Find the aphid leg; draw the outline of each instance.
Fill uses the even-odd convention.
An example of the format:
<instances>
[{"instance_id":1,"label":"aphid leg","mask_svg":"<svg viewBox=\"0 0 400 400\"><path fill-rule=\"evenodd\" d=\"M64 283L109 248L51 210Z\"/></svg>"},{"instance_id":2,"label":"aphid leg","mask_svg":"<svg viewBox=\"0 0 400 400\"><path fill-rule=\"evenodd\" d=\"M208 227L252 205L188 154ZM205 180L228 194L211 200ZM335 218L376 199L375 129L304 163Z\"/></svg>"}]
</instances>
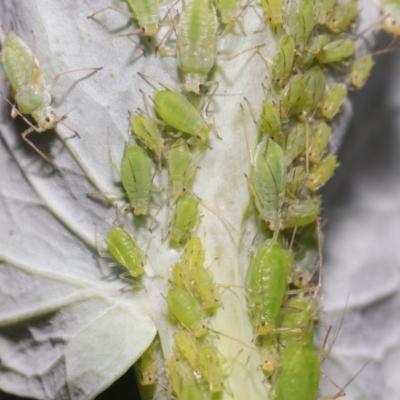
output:
<instances>
[{"instance_id":1,"label":"aphid leg","mask_svg":"<svg viewBox=\"0 0 400 400\"><path fill-rule=\"evenodd\" d=\"M48 87L48 91L51 92L54 88L60 78L61 77L68 74L73 73L84 71L90 71L87 76L88 77L97 72L103 69L103 67L94 67L90 68L82 68L74 69L62 72L57 74L54 78L52 84ZM83 79L85 78L80 78Z\"/></svg>"},{"instance_id":2,"label":"aphid leg","mask_svg":"<svg viewBox=\"0 0 400 400\"><path fill-rule=\"evenodd\" d=\"M53 161L43 153L40 149L35 146L33 142L28 139L27 136L31 133L35 131L37 132L41 132L42 131L37 131L34 127L30 127L21 134L22 139L37 153L41 156L44 160L53 165Z\"/></svg>"},{"instance_id":3,"label":"aphid leg","mask_svg":"<svg viewBox=\"0 0 400 400\"><path fill-rule=\"evenodd\" d=\"M119 13L124 15L131 19L132 15L129 11L128 13L127 11L115 6L107 6L99 10L88 16L87 15L87 19L95 19L95 16L107 10L112 10Z\"/></svg>"},{"instance_id":4,"label":"aphid leg","mask_svg":"<svg viewBox=\"0 0 400 400\"><path fill-rule=\"evenodd\" d=\"M179 0L176 0L168 9L165 15L163 20L164 20L168 17L170 21L170 26L169 28L162 38L159 43L156 47L156 53L159 52L162 56L169 57L175 57L177 53L176 54L176 49L166 47L166 43L171 36L174 31L177 38L177 32L176 27L177 21L179 17L179 13L174 17L172 17L170 13L172 8Z\"/></svg>"},{"instance_id":5,"label":"aphid leg","mask_svg":"<svg viewBox=\"0 0 400 400\"><path fill-rule=\"evenodd\" d=\"M256 45L242 51L238 53L231 56L220 56L219 59L226 61L230 61L247 52L252 50L256 50L253 55L257 53L261 55L261 53L259 53L259 49L265 46L265 43L257 45ZM264 57L263 55L262 57Z\"/></svg>"},{"instance_id":6,"label":"aphid leg","mask_svg":"<svg viewBox=\"0 0 400 400\"><path fill-rule=\"evenodd\" d=\"M138 75L144 80L151 86L155 89L156 89L152 82L154 82L158 84L168 90L175 91L176 89L176 87L168 85L157 79L149 76L142 73L138 72Z\"/></svg>"}]
</instances>

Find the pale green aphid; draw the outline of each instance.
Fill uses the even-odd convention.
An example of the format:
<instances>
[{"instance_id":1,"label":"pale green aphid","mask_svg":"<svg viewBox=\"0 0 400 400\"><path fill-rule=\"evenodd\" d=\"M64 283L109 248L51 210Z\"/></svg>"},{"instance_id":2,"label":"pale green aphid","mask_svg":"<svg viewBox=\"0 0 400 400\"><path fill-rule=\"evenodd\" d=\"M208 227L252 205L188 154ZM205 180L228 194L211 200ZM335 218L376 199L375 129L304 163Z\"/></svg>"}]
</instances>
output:
<instances>
[{"instance_id":1,"label":"pale green aphid","mask_svg":"<svg viewBox=\"0 0 400 400\"><path fill-rule=\"evenodd\" d=\"M307 119L314 111L317 107L324 93L325 87L325 75L321 68L316 65L307 70L303 77L305 83L305 87L301 94L296 106L295 111L299 113L299 117L302 119Z\"/></svg>"},{"instance_id":2,"label":"pale green aphid","mask_svg":"<svg viewBox=\"0 0 400 400\"><path fill-rule=\"evenodd\" d=\"M315 22L318 24L322 25L326 25L328 18L328 17L331 13L335 5L336 1L337 0L314 0L314 6Z\"/></svg>"},{"instance_id":3,"label":"pale green aphid","mask_svg":"<svg viewBox=\"0 0 400 400\"><path fill-rule=\"evenodd\" d=\"M175 336L175 346L178 352L182 354L182 355L193 369L197 367L197 362L198 346L196 338L192 334L187 331L183 330L178 330Z\"/></svg>"},{"instance_id":4,"label":"pale green aphid","mask_svg":"<svg viewBox=\"0 0 400 400\"><path fill-rule=\"evenodd\" d=\"M126 268L131 276L135 277L140 276L143 272L144 257L142 252L132 237L124 230L118 227L112 227L107 235L106 242L108 250L118 263Z\"/></svg>"},{"instance_id":5,"label":"pale green aphid","mask_svg":"<svg viewBox=\"0 0 400 400\"><path fill-rule=\"evenodd\" d=\"M310 190L315 191L320 187L325 184L327 180L331 178L337 166L337 161L335 155L329 155L324 159L317 164L314 165L310 171L309 179L308 182L308 186Z\"/></svg>"},{"instance_id":6,"label":"pale green aphid","mask_svg":"<svg viewBox=\"0 0 400 400\"><path fill-rule=\"evenodd\" d=\"M290 198L295 198L300 191L304 185L307 176L305 170L303 166L300 165L293 168L289 169L287 176L286 185L285 191L287 196Z\"/></svg>"},{"instance_id":7,"label":"pale green aphid","mask_svg":"<svg viewBox=\"0 0 400 400\"><path fill-rule=\"evenodd\" d=\"M182 392L185 385L194 384L194 379L193 372L185 362L178 357L175 356L171 359L166 361L165 365L170 384L178 399L182 399Z\"/></svg>"},{"instance_id":8,"label":"pale green aphid","mask_svg":"<svg viewBox=\"0 0 400 400\"><path fill-rule=\"evenodd\" d=\"M329 15L326 24L330 30L336 33L344 31L352 21L356 18L358 13L358 9L356 1L351 0L345 3L336 5Z\"/></svg>"},{"instance_id":9,"label":"pale green aphid","mask_svg":"<svg viewBox=\"0 0 400 400\"><path fill-rule=\"evenodd\" d=\"M190 292L190 275L189 271L185 265L181 262L178 262L173 265L172 269L172 273L171 280L173 284L174 285L179 288Z\"/></svg>"},{"instance_id":10,"label":"pale green aphid","mask_svg":"<svg viewBox=\"0 0 400 400\"><path fill-rule=\"evenodd\" d=\"M272 230L278 230L280 225L280 213L284 200L286 177L286 157L284 152L278 144L269 138L264 138L262 142L258 144L256 149L254 170L252 182L256 205L260 214L261 219L265 220L268 227Z\"/></svg>"},{"instance_id":11,"label":"pale green aphid","mask_svg":"<svg viewBox=\"0 0 400 400\"><path fill-rule=\"evenodd\" d=\"M293 39L290 35L283 34L279 42L279 48L278 52L274 58L273 63L272 74L275 81L278 85L283 85L286 83L292 72L295 55L295 43Z\"/></svg>"},{"instance_id":12,"label":"pale green aphid","mask_svg":"<svg viewBox=\"0 0 400 400\"><path fill-rule=\"evenodd\" d=\"M220 358L216 350L213 346L209 345L203 345L198 352L197 364L200 371L203 377L207 382L211 393L215 393L223 391L224 385L225 375L221 363Z\"/></svg>"},{"instance_id":13,"label":"pale green aphid","mask_svg":"<svg viewBox=\"0 0 400 400\"><path fill-rule=\"evenodd\" d=\"M316 399L320 377L320 358L314 351L311 346L300 344L302 343L294 343L286 347L282 348L280 354L280 365L273 377L271 390L269 394L269 400L287 400L291 399L302 400L307 400Z\"/></svg>"},{"instance_id":14,"label":"pale green aphid","mask_svg":"<svg viewBox=\"0 0 400 400\"><path fill-rule=\"evenodd\" d=\"M288 119L291 115L298 107L298 103L303 95L305 90L306 84L303 74L299 73L300 74L293 75L289 81L285 86L280 96L281 108L281 115L283 119Z\"/></svg>"},{"instance_id":15,"label":"pale green aphid","mask_svg":"<svg viewBox=\"0 0 400 400\"><path fill-rule=\"evenodd\" d=\"M238 9L239 1L237 0L215 0L216 6L219 12L222 23L226 25L234 22L236 18L236 14Z\"/></svg>"},{"instance_id":16,"label":"pale green aphid","mask_svg":"<svg viewBox=\"0 0 400 400\"><path fill-rule=\"evenodd\" d=\"M279 342L282 346L286 347L294 343L308 344L311 348L314 340L314 315L317 311L312 308L312 299L304 300L306 299L290 299L284 306L284 310L278 318L277 321L278 328L283 328L279 336Z\"/></svg>"},{"instance_id":17,"label":"pale green aphid","mask_svg":"<svg viewBox=\"0 0 400 400\"><path fill-rule=\"evenodd\" d=\"M163 139L162 141L161 135L156 122L149 117L143 114L137 114L132 118L131 123L131 128L134 133L138 139L142 142L145 147L151 149L155 153L157 158L160 159L161 155L165 149L165 145Z\"/></svg>"},{"instance_id":18,"label":"pale green aphid","mask_svg":"<svg viewBox=\"0 0 400 400\"><path fill-rule=\"evenodd\" d=\"M195 268L203 265L205 259L201 241L198 236L193 236L187 243L184 250L182 257L182 261L185 266L191 271Z\"/></svg>"},{"instance_id":19,"label":"pale green aphid","mask_svg":"<svg viewBox=\"0 0 400 400\"><path fill-rule=\"evenodd\" d=\"M145 150L136 145L128 145L125 149L121 163L121 178L122 184L127 194L133 211L135 215L144 215L148 213L148 207L150 199L150 193L153 177L151 167L151 161Z\"/></svg>"},{"instance_id":20,"label":"pale green aphid","mask_svg":"<svg viewBox=\"0 0 400 400\"><path fill-rule=\"evenodd\" d=\"M306 68L310 66L314 61L316 57L324 46L330 41L330 36L325 34L318 34L320 35L312 36L309 40L306 46L306 50L300 55L296 59L296 64L301 68Z\"/></svg>"},{"instance_id":21,"label":"pale green aphid","mask_svg":"<svg viewBox=\"0 0 400 400\"><path fill-rule=\"evenodd\" d=\"M247 293L247 305L257 336L273 333L275 329L275 322L281 308L285 295L289 272L290 260L288 253L283 248L280 244L272 239L268 239L258 249L255 257L248 270L246 280L246 285L249 289Z\"/></svg>"},{"instance_id":22,"label":"pale green aphid","mask_svg":"<svg viewBox=\"0 0 400 400\"><path fill-rule=\"evenodd\" d=\"M278 141L282 139L281 126L281 122L280 113L278 108L273 102L265 100L262 104L262 111L259 124L261 128L261 130L271 136L273 139Z\"/></svg>"},{"instance_id":23,"label":"pale green aphid","mask_svg":"<svg viewBox=\"0 0 400 400\"><path fill-rule=\"evenodd\" d=\"M159 339L157 337L148 348L142 355L140 360L140 364L141 384L145 386L152 385L156 383L158 379L159 364L159 358L157 357L157 353L159 349L160 345Z\"/></svg>"},{"instance_id":24,"label":"pale green aphid","mask_svg":"<svg viewBox=\"0 0 400 400\"><path fill-rule=\"evenodd\" d=\"M291 36L293 37L297 51L302 52L313 30L315 25L314 20L314 11L313 0L299 0L299 4L296 11L294 17L290 18L289 24L290 28Z\"/></svg>"},{"instance_id":25,"label":"pale green aphid","mask_svg":"<svg viewBox=\"0 0 400 400\"><path fill-rule=\"evenodd\" d=\"M191 168L191 159L192 161L191 153L187 144L182 138L178 138L171 146L167 153L167 162L169 175L172 188L172 193L174 197L177 197L184 193L186 189L190 186L194 173L193 168Z\"/></svg>"},{"instance_id":26,"label":"pale green aphid","mask_svg":"<svg viewBox=\"0 0 400 400\"><path fill-rule=\"evenodd\" d=\"M159 0L125 0L132 13L131 12L130 17L136 19L140 28L140 33L144 36L150 37L155 35L159 29L159 19L158 15L159 9ZM109 6L101 9L92 14L87 18L94 18L94 16L108 9L110 9L121 13L126 14L124 10L113 6Z\"/></svg>"},{"instance_id":27,"label":"pale green aphid","mask_svg":"<svg viewBox=\"0 0 400 400\"><path fill-rule=\"evenodd\" d=\"M320 210L320 206L321 202L320 197L316 196L311 198L303 200L295 201L289 204L282 213L283 217L282 220L283 228L291 228L303 226L307 225L315 221L318 217Z\"/></svg>"},{"instance_id":28,"label":"pale green aphid","mask_svg":"<svg viewBox=\"0 0 400 400\"><path fill-rule=\"evenodd\" d=\"M350 57L354 54L355 48L354 40L347 38L341 38L324 45L322 49L318 55L317 54L317 59L320 63L325 64L334 63L342 61Z\"/></svg>"},{"instance_id":29,"label":"pale green aphid","mask_svg":"<svg viewBox=\"0 0 400 400\"><path fill-rule=\"evenodd\" d=\"M320 105L321 111L323 115L327 120L331 120L337 113L346 97L347 91L346 85L340 83L332 85L327 92L326 92Z\"/></svg>"},{"instance_id":30,"label":"pale green aphid","mask_svg":"<svg viewBox=\"0 0 400 400\"><path fill-rule=\"evenodd\" d=\"M374 61L371 54L368 54L362 57L361 57L355 61L352 65L350 73L350 77L352 85L356 87L357 89L361 89L364 85L366 81L369 76L374 65Z\"/></svg>"},{"instance_id":31,"label":"pale green aphid","mask_svg":"<svg viewBox=\"0 0 400 400\"><path fill-rule=\"evenodd\" d=\"M312 134L309 138L308 147L308 157L309 161L313 163L317 163L320 161L323 154L329 142L331 131L329 126L325 122L321 122L313 129Z\"/></svg>"},{"instance_id":32,"label":"pale green aphid","mask_svg":"<svg viewBox=\"0 0 400 400\"><path fill-rule=\"evenodd\" d=\"M186 0L184 4L178 28L177 43L177 57L178 65L184 75L184 86L185 90L199 93L201 87L206 81L208 74L215 63L217 50L217 20L215 8L210 0Z\"/></svg>"},{"instance_id":33,"label":"pale green aphid","mask_svg":"<svg viewBox=\"0 0 400 400\"><path fill-rule=\"evenodd\" d=\"M276 26L282 25L284 22L285 18L284 1L282 0L262 0L262 5L264 9L266 16L267 20L269 21L271 25Z\"/></svg>"},{"instance_id":34,"label":"pale green aphid","mask_svg":"<svg viewBox=\"0 0 400 400\"><path fill-rule=\"evenodd\" d=\"M386 32L395 36L400 35L400 2L395 0L382 0L383 8L382 6L383 24L383 28Z\"/></svg>"},{"instance_id":35,"label":"pale green aphid","mask_svg":"<svg viewBox=\"0 0 400 400\"><path fill-rule=\"evenodd\" d=\"M287 165L290 165L294 159L303 153L306 147L306 127L304 123L297 123L291 128L287 134L285 150L286 157L286 161Z\"/></svg>"},{"instance_id":36,"label":"pale green aphid","mask_svg":"<svg viewBox=\"0 0 400 400\"><path fill-rule=\"evenodd\" d=\"M171 240L176 242L181 243L187 240L190 236L198 220L198 209L199 201L195 198L191 196L185 195L177 199L176 208L174 214L171 221L169 236Z\"/></svg>"},{"instance_id":37,"label":"pale green aphid","mask_svg":"<svg viewBox=\"0 0 400 400\"><path fill-rule=\"evenodd\" d=\"M199 113L191 103L181 94L174 91L166 90L159 90L154 95L154 99L156 110L164 122L177 130L199 138L203 142L207 141L207 136L209 132L209 128Z\"/></svg>"},{"instance_id":38,"label":"pale green aphid","mask_svg":"<svg viewBox=\"0 0 400 400\"><path fill-rule=\"evenodd\" d=\"M208 270L201 266L196 266L193 270L191 274L193 280L193 284L202 302L203 307L208 310L213 311L221 305L220 299L220 295L218 291L213 277Z\"/></svg>"},{"instance_id":39,"label":"pale green aphid","mask_svg":"<svg viewBox=\"0 0 400 400\"><path fill-rule=\"evenodd\" d=\"M197 337L203 336L207 331L205 323L205 314L198 300L190 295L187 291L179 288L170 288L167 297L167 301L170 311L181 324L192 332Z\"/></svg>"}]
</instances>

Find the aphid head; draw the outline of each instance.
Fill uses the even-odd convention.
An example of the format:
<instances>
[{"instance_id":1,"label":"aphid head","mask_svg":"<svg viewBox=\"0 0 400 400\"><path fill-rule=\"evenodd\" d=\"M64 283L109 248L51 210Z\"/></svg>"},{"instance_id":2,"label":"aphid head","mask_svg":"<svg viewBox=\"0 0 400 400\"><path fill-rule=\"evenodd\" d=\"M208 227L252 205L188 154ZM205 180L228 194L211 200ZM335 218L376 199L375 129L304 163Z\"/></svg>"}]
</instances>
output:
<instances>
[{"instance_id":1,"label":"aphid head","mask_svg":"<svg viewBox=\"0 0 400 400\"><path fill-rule=\"evenodd\" d=\"M47 107L40 108L36 110L32 113L33 118L37 121L39 128L46 130L54 128L55 125L59 122L60 118L58 118L51 106L45 106Z\"/></svg>"},{"instance_id":2,"label":"aphid head","mask_svg":"<svg viewBox=\"0 0 400 400\"><path fill-rule=\"evenodd\" d=\"M156 23L149 23L141 27L143 37L144 36L151 37L155 35L158 31L158 24Z\"/></svg>"}]
</instances>

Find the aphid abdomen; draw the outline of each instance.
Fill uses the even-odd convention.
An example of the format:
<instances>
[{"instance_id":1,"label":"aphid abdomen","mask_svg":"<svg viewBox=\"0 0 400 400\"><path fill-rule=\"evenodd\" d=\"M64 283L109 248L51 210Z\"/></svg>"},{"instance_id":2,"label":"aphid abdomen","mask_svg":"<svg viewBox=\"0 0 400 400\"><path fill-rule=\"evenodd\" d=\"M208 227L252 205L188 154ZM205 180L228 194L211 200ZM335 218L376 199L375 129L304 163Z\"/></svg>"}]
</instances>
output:
<instances>
[{"instance_id":1,"label":"aphid abdomen","mask_svg":"<svg viewBox=\"0 0 400 400\"><path fill-rule=\"evenodd\" d=\"M204 345L199 349L198 354L198 358L197 362L200 370L204 379L208 382L210 391L212 393L221 392L223 389L224 376L222 366L217 352L213 346L209 345Z\"/></svg>"},{"instance_id":2,"label":"aphid abdomen","mask_svg":"<svg viewBox=\"0 0 400 400\"><path fill-rule=\"evenodd\" d=\"M326 182L333 174L337 166L337 161L335 155L329 155L324 159L317 164L316 163L310 171L310 173L308 182L308 186L310 190L315 191L319 188L326 183Z\"/></svg>"},{"instance_id":3,"label":"aphid abdomen","mask_svg":"<svg viewBox=\"0 0 400 400\"><path fill-rule=\"evenodd\" d=\"M193 283L201 300L202 300L204 308L207 309L213 310L220 306L220 297L215 284L213 276L202 266L198 266L193 268L192 275Z\"/></svg>"},{"instance_id":4,"label":"aphid abdomen","mask_svg":"<svg viewBox=\"0 0 400 400\"><path fill-rule=\"evenodd\" d=\"M150 197L150 193L152 178L151 161L146 152L141 147L134 145L129 145L125 149L121 164L121 180L133 208L135 215L147 214Z\"/></svg>"},{"instance_id":5,"label":"aphid abdomen","mask_svg":"<svg viewBox=\"0 0 400 400\"><path fill-rule=\"evenodd\" d=\"M256 329L257 335L263 335L268 333L275 328L275 321L279 312L285 295L289 271L290 258L287 253L280 244L272 239L268 239L259 248L253 261L249 268L246 279L246 286L248 286L247 302L248 310Z\"/></svg>"},{"instance_id":6,"label":"aphid abdomen","mask_svg":"<svg viewBox=\"0 0 400 400\"><path fill-rule=\"evenodd\" d=\"M139 25L142 30L144 36L152 36L156 34L158 30L158 25L159 19L158 15L159 7L159 0L127 0L128 4L137 20Z\"/></svg>"},{"instance_id":7,"label":"aphid abdomen","mask_svg":"<svg viewBox=\"0 0 400 400\"><path fill-rule=\"evenodd\" d=\"M198 206L199 202L196 198L185 195L185 196L180 197L176 204L176 208L174 214L172 218L169 235L171 240L177 242L182 242L186 240L190 235L196 224L198 219Z\"/></svg>"}]
</instances>

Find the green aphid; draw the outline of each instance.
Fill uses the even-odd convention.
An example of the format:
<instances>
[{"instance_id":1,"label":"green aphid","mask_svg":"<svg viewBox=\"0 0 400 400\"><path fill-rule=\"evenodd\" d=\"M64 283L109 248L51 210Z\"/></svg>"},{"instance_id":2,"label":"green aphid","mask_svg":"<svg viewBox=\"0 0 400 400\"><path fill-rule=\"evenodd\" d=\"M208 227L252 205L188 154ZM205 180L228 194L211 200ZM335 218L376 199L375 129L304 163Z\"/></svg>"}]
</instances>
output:
<instances>
[{"instance_id":1,"label":"green aphid","mask_svg":"<svg viewBox=\"0 0 400 400\"><path fill-rule=\"evenodd\" d=\"M314 319L316 311L312 306L312 300L307 301L303 299L292 299L283 305L283 310L277 320L277 324L282 331L279 336L279 343L284 347L290 346L292 344L297 343L306 344L312 347L314 339Z\"/></svg>"},{"instance_id":2,"label":"green aphid","mask_svg":"<svg viewBox=\"0 0 400 400\"><path fill-rule=\"evenodd\" d=\"M121 178L122 184L128 196L131 207L135 215L145 215L148 213L148 209L153 176L151 167L152 163L146 151L137 145L130 145L125 148L121 163Z\"/></svg>"},{"instance_id":3,"label":"green aphid","mask_svg":"<svg viewBox=\"0 0 400 400\"><path fill-rule=\"evenodd\" d=\"M281 124L280 112L276 104L270 101L264 100L262 104L262 111L259 124L262 131L266 133L274 139L278 141L282 139Z\"/></svg>"},{"instance_id":4,"label":"green aphid","mask_svg":"<svg viewBox=\"0 0 400 400\"><path fill-rule=\"evenodd\" d=\"M400 36L400 2L395 0L382 0L382 5L383 30L392 35L396 36Z\"/></svg>"},{"instance_id":5,"label":"green aphid","mask_svg":"<svg viewBox=\"0 0 400 400\"><path fill-rule=\"evenodd\" d=\"M319 215L321 202L320 198L318 196L307 199L295 201L291 202L287 207L282 213L283 216L282 220L283 228L291 228L304 226L316 221Z\"/></svg>"},{"instance_id":6,"label":"green aphid","mask_svg":"<svg viewBox=\"0 0 400 400\"><path fill-rule=\"evenodd\" d=\"M167 303L171 312L177 320L197 337L203 336L207 331L205 320L205 315L200 303L197 299L193 297L185 290L178 288L170 288L167 297Z\"/></svg>"},{"instance_id":7,"label":"green aphid","mask_svg":"<svg viewBox=\"0 0 400 400\"><path fill-rule=\"evenodd\" d=\"M185 241L190 237L195 226L198 220L198 209L199 201L195 198L188 195L183 195L177 200L176 204L176 208L171 221L169 236L171 240L176 242L181 243Z\"/></svg>"},{"instance_id":8,"label":"green aphid","mask_svg":"<svg viewBox=\"0 0 400 400\"><path fill-rule=\"evenodd\" d=\"M257 336L275 332L275 323L284 299L288 280L290 261L290 257L280 244L272 239L267 239L259 248L254 259L249 268L246 279L246 285L249 289L247 293L247 305L249 313L253 321L254 328Z\"/></svg>"},{"instance_id":9,"label":"green aphid","mask_svg":"<svg viewBox=\"0 0 400 400\"><path fill-rule=\"evenodd\" d=\"M160 368L160 361L157 355L160 347L160 343L158 338L156 338L149 347L142 355L140 359L140 366L141 384L145 386L152 385L156 383L158 379L158 372Z\"/></svg>"},{"instance_id":10,"label":"green aphid","mask_svg":"<svg viewBox=\"0 0 400 400\"><path fill-rule=\"evenodd\" d=\"M286 178L287 174L286 169L286 155L280 146L275 142L268 138L264 138L262 142L257 145L255 156L255 162L254 171L251 184L254 193L255 201L257 207L261 218L266 222L268 227L272 230L278 230L280 226L280 212L284 201Z\"/></svg>"},{"instance_id":11,"label":"green aphid","mask_svg":"<svg viewBox=\"0 0 400 400\"><path fill-rule=\"evenodd\" d=\"M144 271L143 267L144 261L144 257L142 252L132 237L124 230L118 227L112 227L109 231L105 240L107 245L108 250L118 263L126 268L131 276L136 277L140 276Z\"/></svg>"},{"instance_id":12,"label":"green aphid","mask_svg":"<svg viewBox=\"0 0 400 400\"><path fill-rule=\"evenodd\" d=\"M262 6L264 9L265 14L267 19L270 23L270 24L274 26L278 26L282 25L285 21L286 15L285 17L284 2L283 0L262 0Z\"/></svg>"},{"instance_id":13,"label":"green aphid","mask_svg":"<svg viewBox=\"0 0 400 400\"><path fill-rule=\"evenodd\" d=\"M216 6L219 12L222 23L226 25L232 23L236 20L237 16L238 7L239 3L238 0L215 0Z\"/></svg>"},{"instance_id":14,"label":"green aphid","mask_svg":"<svg viewBox=\"0 0 400 400\"><path fill-rule=\"evenodd\" d=\"M188 270L192 270L197 267L203 266L205 259L204 253L201 241L198 236L193 236L187 243L183 252L182 258L182 262Z\"/></svg>"},{"instance_id":15,"label":"green aphid","mask_svg":"<svg viewBox=\"0 0 400 400\"><path fill-rule=\"evenodd\" d=\"M202 376L207 382L211 393L215 393L220 392L224 390L224 386L225 376L219 355L214 347L210 345L203 345L198 352L197 364Z\"/></svg>"},{"instance_id":16,"label":"green aphid","mask_svg":"<svg viewBox=\"0 0 400 400\"><path fill-rule=\"evenodd\" d=\"M306 45L306 49L301 55L297 56L296 60L296 64L301 68L306 69L311 66L315 59L322 49L330 40L330 36L326 34L320 34L311 37Z\"/></svg>"},{"instance_id":17,"label":"green aphid","mask_svg":"<svg viewBox=\"0 0 400 400\"><path fill-rule=\"evenodd\" d=\"M295 167L290 169L289 170L287 176L285 192L287 197L291 198L295 198L300 191L303 187L307 177L306 172L303 166L299 165Z\"/></svg>"},{"instance_id":18,"label":"green aphid","mask_svg":"<svg viewBox=\"0 0 400 400\"><path fill-rule=\"evenodd\" d=\"M329 17L336 3L336 0L314 0L314 14L315 22L320 25L326 25Z\"/></svg>"},{"instance_id":19,"label":"green aphid","mask_svg":"<svg viewBox=\"0 0 400 400\"><path fill-rule=\"evenodd\" d=\"M324 159L317 164L314 165L310 171L308 182L308 188L313 191L315 191L322 186L332 177L335 170L337 166L337 161L335 155L329 155Z\"/></svg>"},{"instance_id":20,"label":"green aphid","mask_svg":"<svg viewBox=\"0 0 400 400\"><path fill-rule=\"evenodd\" d=\"M161 137L161 135L156 122L149 117L143 114L138 114L133 117L131 121L131 128L134 133L138 139L142 142L145 147L153 151L159 160L161 156L165 149L165 145Z\"/></svg>"},{"instance_id":21,"label":"green aphid","mask_svg":"<svg viewBox=\"0 0 400 400\"><path fill-rule=\"evenodd\" d=\"M335 63L340 62L354 55L355 47L354 40L347 38L341 38L324 45L322 49L318 55L317 54L317 59L320 63L325 64Z\"/></svg>"},{"instance_id":22,"label":"green aphid","mask_svg":"<svg viewBox=\"0 0 400 400\"><path fill-rule=\"evenodd\" d=\"M172 189L172 193L175 198L182 195L191 184L193 179L194 173L192 166L192 157L188 146L182 138L178 138L171 146L167 153L167 162L169 175Z\"/></svg>"},{"instance_id":23,"label":"green aphid","mask_svg":"<svg viewBox=\"0 0 400 400\"><path fill-rule=\"evenodd\" d=\"M336 5L328 16L326 25L331 31L336 33L343 32L349 25L358 15L358 9L356 1L351 0L345 3Z\"/></svg>"},{"instance_id":24,"label":"green aphid","mask_svg":"<svg viewBox=\"0 0 400 400\"><path fill-rule=\"evenodd\" d=\"M178 262L173 265L172 269L171 273L172 271L171 281L173 285L179 288L190 292L191 284L190 270L181 262Z\"/></svg>"},{"instance_id":25,"label":"green aphid","mask_svg":"<svg viewBox=\"0 0 400 400\"><path fill-rule=\"evenodd\" d=\"M350 77L352 85L358 89L361 89L364 85L369 76L374 65L374 61L371 54L367 54L353 62L350 73Z\"/></svg>"},{"instance_id":26,"label":"green aphid","mask_svg":"<svg viewBox=\"0 0 400 400\"><path fill-rule=\"evenodd\" d=\"M269 378L273 373L278 365L279 358L276 339L270 336L263 336L257 339L257 345L260 350L261 362L259 366L262 370L265 375Z\"/></svg>"},{"instance_id":27,"label":"green aphid","mask_svg":"<svg viewBox=\"0 0 400 400\"><path fill-rule=\"evenodd\" d=\"M212 275L208 270L201 266L198 266L192 269L191 276L193 284L200 299L204 308L212 312L221 305L220 296L214 279Z\"/></svg>"},{"instance_id":28,"label":"green aphid","mask_svg":"<svg viewBox=\"0 0 400 400\"><path fill-rule=\"evenodd\" d=\"M215 63L217 51L217 20L215 8L210 0L189 0L184 3L178 29L179 33L177 36L177 55L178 65L184 75L184 84L185 90L199 93L201 86L205 83L208 74Z\"/></svg>"},{"instance_id":29,"label":"green aphid","mask_svg":"<svg viewBox=\"0 0 400 400\"><path fill-rule=\"evenodd\" d=\"M209 128L199 113L195 108L182 94L169 90L159 90L154 95L154 99L156 110L164 122L177 130L198 138L203 142L207 141L207 136L209 132Z\"/></svg>"},{"instance_id":30,"label":"green aphid","mask_svg":"<svg viewBox=\"0 0 400 400\"><path fill-rule=\"evenodd\" d=\"M178 396L178 400L205 400L203 388L197 383L188 381L190 382L182 382L182 386L180 395Z\"/></svg>"},{"instance_id":31,"label":"green aphid","mask_svg":"<svg viewBox=\"0 0 400 400\"><path fill-rule=\"evenodd\" d=\"M295 43L295 47L297 52L303 52L306 45L313 30L315 25L314 20L314 11L313 0L299 0L299 4L297 8L296 12L293 18L289 20L290 31Z\"/></svg>"},{"instance_id":32,"label":"green aphid","mask_svg":"<svg viewBox=\"0 0 400 400\"><path fill-rule=\"evenodd\" d=\"M327 92L326 92L320 105L321 110L322 114L327 120L331 120L336 115L339 110L345 99L347 94L347 90L346 85L338 83L331 86Z\"/></svg>"},{"instance_id":33,"label":"green aphid","mask_svg":"<svg viewBox=\"0 0 400 400\"><path fill-rule=\"evenodd\" d=\"M197 368L197 361L198 347L197 340L192 334L187 331L183 330L178 330L175 336L175 346L178 352L185 358L188 363L193 369Z\"/></svg>"},{"instance_id":34,"label":"green aphid","mask_svg":"<svg viewBox=\"0 0 400 400\"><path fill-rule=\"evenodd\" d=\"M287 134L286 144L285 148L286 160L287 165L290 165L294 159L303 153L306 147L306 125L303 123L297 123L291 128Z\"/></svg>"},{"instance_id":35,"label":"green aphid","mask_svg":"<svg viewBox=\"0 0 400 400\"><path fill-rule=\"evenodd\" d=\"M309 138L308 145L308 158L310 162L315 163L320 162L322 156L326 149L328 145L331 133L330 127L324 122L320 122L312 131L312 133Z\"/></svg>"},{"instance_id":36,"label":"green aphid","mask_svg":"<svg viewBox=\"0 0 400 400\"><path fill-rule=\"evenodd\" d=\"M272 75L274 80L277 84L281 86L285 84L290 76L292 72L295 55L295 43L293 39L290 35L283 34L279 42L278 52L274 58L273 62Z\"/></svg>"},{"instance_id":37,"label":"green aphid","mask_svg":"<svg viewBox=\"0 0 400 400\"><path fill-rule=\"evenodd\" d=\"M281 108L281 115L283 119L288 119L297 108L300 100L304 93L306 85L303 74L299 73L300 74L293 75L289 81L285 86L282 91L280 96Z\"/></svg>"},{"instance_id":38,"label":"green aphid","mask_svg":"<svg viewBox=\"0 0 400 400\"><path fill-rule=\"evenodd\" d=\"M303 76L305 86L304 90L301 94L296 106L295 111L301 115L298 116L302 119L307 119L314 112L318 105L324 93L325 87L325 74L319 66L312 66Z\"/></svg>"},{"instance_id":39,"label":"green aphid","mask_svg":"<svg viewBox=\"0 0 400 400\"><path fill-rule=\"evenodd\" d=\"M310 346L299 343L295 343L281 349L280 356L280 368L277 369L272 379L272 386L268 396L269 400L307 400L316 399L317 395L320 377L320 366L321 362L319 357Z\"/></svg>"},{"instance_id":40,"label":"green aphid","mask_svg":"<svg viewBox=\"0 0 400 400\"><path fill-rule=\"evenodd\" d=\"M195 384L193 373L191 369L185 362L178 357L174 356L174 357L170 359L165 362L165 366L169 383L172 387L172 389L175 393L178 399L183 399L188 400L190 399L184 397L185 386Z\"/></svg>"}]
</instances>

